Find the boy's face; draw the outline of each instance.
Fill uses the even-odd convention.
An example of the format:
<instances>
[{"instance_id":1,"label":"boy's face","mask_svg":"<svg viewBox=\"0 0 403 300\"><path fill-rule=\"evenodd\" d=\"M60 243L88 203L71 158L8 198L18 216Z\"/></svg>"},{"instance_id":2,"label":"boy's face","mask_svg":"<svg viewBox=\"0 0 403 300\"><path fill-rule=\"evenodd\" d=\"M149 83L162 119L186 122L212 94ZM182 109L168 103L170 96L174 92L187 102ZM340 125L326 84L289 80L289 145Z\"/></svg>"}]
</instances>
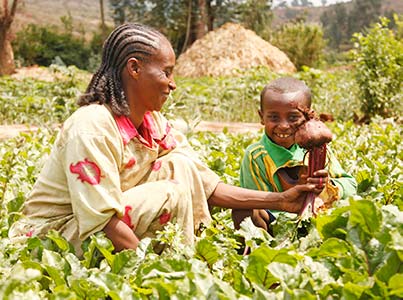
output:
<instances>
[{"instance_id":1,"label":"boy's face","mask_svg":"<svg viewBox=\"0 0 403 300\"><path fill-rule=\"evenodd\" d=\"M307 99L302 92L298 92L282 94L271 90L267 90L262 100L262 110L259 110L259 114L261 119L261 124L265 126L265 133L273 142L288 149L296 142L294 136L298 127L305 120L304 116L296 107L306 107L308 103Z\"/></svg>"}]
</instances>

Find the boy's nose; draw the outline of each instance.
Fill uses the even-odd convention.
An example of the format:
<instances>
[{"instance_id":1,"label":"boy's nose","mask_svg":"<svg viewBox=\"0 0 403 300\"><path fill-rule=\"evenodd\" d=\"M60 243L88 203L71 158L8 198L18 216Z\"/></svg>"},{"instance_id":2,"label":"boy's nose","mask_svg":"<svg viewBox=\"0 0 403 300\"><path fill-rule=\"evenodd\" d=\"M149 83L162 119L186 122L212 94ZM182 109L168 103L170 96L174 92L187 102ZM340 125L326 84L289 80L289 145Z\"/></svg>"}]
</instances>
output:
<instances>
[{"instance_id":1,"label":"boy's nose","mask_svg":"<svg viewBox=\"0 0 403 300\"><path fill-rule=\"evenodd\" d=\"M281 120L279 124L279 127L282 128L289 128L290 126L289 122L286 120Z\"/></svg>"}]
</instances>

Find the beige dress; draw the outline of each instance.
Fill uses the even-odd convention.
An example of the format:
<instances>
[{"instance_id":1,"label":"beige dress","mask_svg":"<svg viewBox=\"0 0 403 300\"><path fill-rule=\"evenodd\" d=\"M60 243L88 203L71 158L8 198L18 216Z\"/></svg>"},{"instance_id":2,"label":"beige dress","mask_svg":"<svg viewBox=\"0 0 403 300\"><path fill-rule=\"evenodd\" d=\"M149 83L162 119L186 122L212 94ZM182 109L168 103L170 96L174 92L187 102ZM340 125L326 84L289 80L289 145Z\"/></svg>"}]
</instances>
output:
<instances>
[{"instance_id":1,"label":"beige dress","mask_svg":"<svg viewBox=\"0 0 403 300\"><path fill-rule=\"evenodd\" d=\"M180 224L183 230L185 243L193 243L194 233L202 223L208 224L211 218L208 208L207 201L221 179L201 162L182 134L172 128L164 117L158 112L146 113L141 127L137 130L126 116L115 117L105 105L92 104L80 108L67 119L57 138L52 150L24 206L23 212L24 216L11 227L9 235L12 239L35 235L43 236L51 229L57 230L75 246L77 254L81 254L80 243L94 233L102 230L115 213L130 227L140 239L147 236L151 237L169 221Z\"/></svg>"}]
</instances>

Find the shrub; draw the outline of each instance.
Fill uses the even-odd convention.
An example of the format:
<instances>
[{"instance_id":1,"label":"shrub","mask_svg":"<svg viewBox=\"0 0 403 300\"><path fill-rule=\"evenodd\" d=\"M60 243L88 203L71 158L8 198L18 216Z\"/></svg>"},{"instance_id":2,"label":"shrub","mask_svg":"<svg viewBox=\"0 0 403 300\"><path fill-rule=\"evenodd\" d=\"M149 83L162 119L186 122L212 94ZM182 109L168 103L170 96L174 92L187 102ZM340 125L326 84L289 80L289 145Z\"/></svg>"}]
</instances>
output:
<instances>
[{"instance_id":1,"label":"shrub","mask_svg":"<svg viewBox=\"0 0 403 300\"><path fill-rule=\"evenodd\" d=\"M84 40L76 37L70 32L59 33L54 27L42 27L34 24L30 24L25 29L18 32L15 40L13 43L13 47L16 57L20 59L24 65L31 65L36 64L44 66L50 66L57 56L67 65L74 65L81 69L86 69L91 54L91 50L89 46L87 46Z\"/></svg>"},{"instance_id":2,"label":"shrub","mask_svg":"<svg viewBox=\"0 0 403 300\"><path fill-rule=\"evenodd\" d=\"M307 24L302 21L299 21L295 23L288 23L281 27L279 31L274 31L270 39L271 43L285 52L290 59L294 64L298 70L301 70L302 66L317 67L321 62L323 53L326 43L323 37L323 31L321 26L312 24Z\"/></svg>"},{"instance_id":3,"label":"shrub","mask_svg":"<svg viewBox=\"0 0 403 300\"><path fill-rule=\"evenodd\" d=\"M402 41L397 39L392 31L388 27L389 20L385 18L380 18L380 22L373 24L366 34L356 33L353 38L355 42L353 55L356 65L356 79L360 88L361 109L365 116L372 117L376 115L387 117L401 114L402 92L403 71L402 67L403 59L402 49L403 45Z\"/></svg>"}]
</instances>

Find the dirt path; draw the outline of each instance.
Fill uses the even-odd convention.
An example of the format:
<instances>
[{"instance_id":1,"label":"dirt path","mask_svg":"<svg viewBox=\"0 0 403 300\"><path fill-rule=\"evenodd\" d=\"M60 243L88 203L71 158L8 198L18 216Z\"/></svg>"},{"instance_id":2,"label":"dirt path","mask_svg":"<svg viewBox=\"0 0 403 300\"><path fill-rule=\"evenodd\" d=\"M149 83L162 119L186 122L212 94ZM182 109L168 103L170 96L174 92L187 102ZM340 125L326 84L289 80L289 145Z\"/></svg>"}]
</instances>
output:
<instances>
[{"instance_id":1,"label":"dirt path","mask_svg":"<svg viewBox=\"0 0 403 300\"><path fill-rule=\"evenodd\" d=\"M224 128L228 128L228 132L235 133L241 133L254 132L260 130L262 127L262 125L258 123L242 123L220 122L214 122L202 121L194 127L194 131L203 131L222 132ZM11 138L17 136L21 132L36 132L39 128L36 126L29 126L18 124L12 125L0 125L0 140ZM172 122L174 127L183 132L190 130L189 126L183 121L180 120Z\"/></svg>"}]
</instances>

